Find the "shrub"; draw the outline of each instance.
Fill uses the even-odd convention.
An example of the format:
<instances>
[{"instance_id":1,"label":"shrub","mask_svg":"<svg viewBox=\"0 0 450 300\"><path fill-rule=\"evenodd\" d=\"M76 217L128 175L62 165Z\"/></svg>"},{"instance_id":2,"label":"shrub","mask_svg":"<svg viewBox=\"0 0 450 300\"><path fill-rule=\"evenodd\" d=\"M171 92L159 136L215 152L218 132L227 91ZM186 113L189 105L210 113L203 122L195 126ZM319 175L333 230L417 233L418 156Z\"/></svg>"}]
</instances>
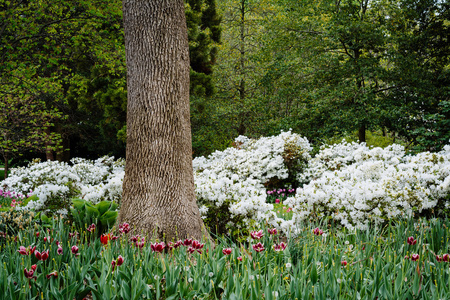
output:
<instances>
[{"instance_id":1,"label":"shrub","mask_svg":"<svg viewBox=\"0 0 450 300\"><path fill-rule=\"evenodd\" d=\"M444 213L443 207L448 209L448 196L450 192L450 146L445 147L443 151L436 153L423 152L413 156L405 154L403 147L396 145L392 145L384 149L378 148L369 149L364 145L344 143L325 148L312 160L303 177L314 179L297 191L296 196L288 199L285 203L292 207L297 221L304 220L312 216L333 218L349 229L357 228L366 229L372 224L382 223L388 220L403 218L416 214ZM434 208L440 208L437 212Z\"/></svg>"},{"instance_id":2,"label":"shrub","mask_svg":"<svg viewBox=\"0 0 450 300\"><path fill-rule=\"evenodd\" d=\"M21 193L27 193L31 190L36 197L29 201L25 209L44 210L65 210L60 212L68 213L67 212L71 204L71 199L75 197L79 197L90 201L94 204L104 200L120 202L122 190L122 182L124 174L124 160L119 160L115 161L113 157L104 157L94 161L78 158L71 159L71 164L55 161L48 161L44 162L34 161L26 167L22 167L11 169L11 173L9 177L1 183L6 189Z\"/></svg>"},{"instance_id":3,"label":"shrub","mask_svg":"<svg viewBox=\"0 0 450 300\"><path fill-rule=\"evenodd\" d=\"M208 158L202 157L197 158L193 161L197 199L203 215L211 230L215 228L217 216L221 217L221 224L219 233L224 233L222 224L227 223L227 228L236 231L240 230L261 220L268 220L274 223L282 222L273 211L273 205L266 202L267 195L265 185L269 187L272 181L282 184L292 179L289 174L295 174L305 166L310 158L309 152L311 148L307 140L290 132L282 132L279 136L265 137L255 140L242 136L238 137L235 142L235 147L213 153Z\"/></svg>"}]
</instances>

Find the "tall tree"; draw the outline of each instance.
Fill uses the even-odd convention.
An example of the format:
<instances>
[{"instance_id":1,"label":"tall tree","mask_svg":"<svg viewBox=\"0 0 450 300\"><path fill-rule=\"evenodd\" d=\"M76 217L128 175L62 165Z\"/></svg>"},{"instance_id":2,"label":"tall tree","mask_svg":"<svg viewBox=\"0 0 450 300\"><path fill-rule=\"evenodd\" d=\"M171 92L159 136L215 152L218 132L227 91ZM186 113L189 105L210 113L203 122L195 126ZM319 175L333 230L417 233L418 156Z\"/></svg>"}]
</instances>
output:
<instances>
[{"instance_id":1,"label":"tall tree","mask_svg":"<svg viewBox=\"0 0 450 300\"><path fill-rule=\"evenodd\" d=\"M146 235L154 235L167 240L190 237L198 239L202 238L203 224L195 199L192 160L191 155L192 151L189 106L189 57L187 31L183 0L158 0L154 1L142 0L124 0L123 6L128 92L127 119L127 137L126 164L121 211L119 217L120 222L127 221L138 230L142 230Z\"/></svg>"}]
</instances>

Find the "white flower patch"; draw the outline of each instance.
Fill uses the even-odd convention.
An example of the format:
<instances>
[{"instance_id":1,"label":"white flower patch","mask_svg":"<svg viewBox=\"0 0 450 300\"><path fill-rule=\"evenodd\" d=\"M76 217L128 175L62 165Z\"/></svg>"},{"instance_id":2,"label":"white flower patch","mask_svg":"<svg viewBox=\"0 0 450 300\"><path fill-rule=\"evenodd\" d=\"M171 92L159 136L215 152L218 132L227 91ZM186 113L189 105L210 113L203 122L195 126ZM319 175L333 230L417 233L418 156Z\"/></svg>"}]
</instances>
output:
<instances>
[{"instance_id":1,"label":"white flower patch","mask_svg":"<svg viewBox=\"0 0 450 300\"><path fill-rule=\"evenodd\" d=\"M38 163L32 163L26 168L23 167L11 169L10 177L0 183L6 190L29 194L30 190L39 197L39 201L30 201L26 208L31 209L40 209L44 207L47 200L51 198L68 199L75 197L83 198L90 201L95 204L102 200L106 200L120 202L122 191L122 185L124 174L124 160L119 160L115 161L113 157L104 157L93 161L80 158L75 158L71 160L71 164L55 161L49 161Z\"/></svg>"},{"instance_id":2,"label":"white flower patch","mask_svg":"<svg viewBox=\"0 0 450 300\"><path fill-rule=\"evenodd\" d=\"M229 148L222 151L216 151L207 158L203 157L195 158L193 162L196 191L199 204L220 207L226 203L229 207L230 216L244 216L244 222L268 220L279 225L285 220L277 218L273 211L273 205L266 203L267 194L264 184L273 178L286 179L289 171L285 165L283 156L287 143L296 145L300 152L296 154L299 160L307 162L310 158L309 152L313 149L307 140L290 132L281 132L279 136L265 137L255 140L240 135L235 141L237 148Z\"/></svg>"},{"instance_id":3,"label":"white flower patch","mask_svg":"<svg viewBox=\"0 0 450 300\"><path fill-rule=\"evenodd\" d=\"M426 152L415 155L406 155L403 148L398 145L389 146L384 149L378 148L370 149L363 144L359 145L354 143L350 144L344 142L324 149L312 160L310 165L301 178L306 179L314 179L297 191L295 197L289 198L285 203L292 206L296 220L304 220L312 214L320 216L330 216L349 229L367 229L369 223L382 223L386 219L401 218L413 215L415 211L420 212L434 208L449 195L450 173L450 155L447 148L438 153L430 153Z\"/></svg>"}]
</instances>

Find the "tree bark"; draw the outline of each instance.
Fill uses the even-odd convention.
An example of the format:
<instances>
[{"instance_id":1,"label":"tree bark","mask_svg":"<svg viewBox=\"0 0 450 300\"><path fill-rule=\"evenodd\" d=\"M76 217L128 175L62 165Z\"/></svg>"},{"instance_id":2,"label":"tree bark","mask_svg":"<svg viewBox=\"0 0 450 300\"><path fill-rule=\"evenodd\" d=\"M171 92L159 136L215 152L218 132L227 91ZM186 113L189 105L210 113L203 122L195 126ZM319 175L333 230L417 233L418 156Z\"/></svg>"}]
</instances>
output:
<instances>
[{"instance_id":1,"label":"tree bark","mask_svg":"<svg viewBox=\"0 0 450 300\"><path fill-rule=\"evenodd\" d=\"M366 141L366 128L365 123L362 123L360 126L358 131L359 143L365 143Z\"/></svg>"},{"instance_id":2,"label":"tree bark","mask_svg":"<svg viewBox=\"0 0 450 300\"><path fill-rule=\"evenodd\" d=\"M7 179L8 174L9 170L8 159L8 157L5 153L4 158L4 179Z\"/></svg>"},{"instance_id":3,"label":"tree bark","mask_svg":"<svg viewBox=\"0 0 450 300\"><path fill-rule=\"evenodd\" d=\"M190 238L201 239L204 233L204 226L196 203L192 163L192 152L189 101L189 60L187 31L183 0L123 0L123 7L128 89L126 165L121 207L118 222L128 222L136 232L166 240Z\"/></svg>"}]
</instances>

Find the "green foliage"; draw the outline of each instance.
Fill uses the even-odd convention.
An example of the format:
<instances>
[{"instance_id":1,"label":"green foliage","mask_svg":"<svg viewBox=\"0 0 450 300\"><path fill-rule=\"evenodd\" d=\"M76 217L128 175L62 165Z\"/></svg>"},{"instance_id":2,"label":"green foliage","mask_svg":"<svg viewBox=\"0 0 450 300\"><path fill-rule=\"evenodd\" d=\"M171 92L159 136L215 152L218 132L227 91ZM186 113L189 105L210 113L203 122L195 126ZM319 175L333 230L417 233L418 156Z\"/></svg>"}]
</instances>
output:
<instances>
[{"instance_id":1,"label":"green foliage","mask_svg":"<svg viewBox=\"0 0 450 300\"><path fill-rule=\"evenodd\" d=\"M203 204L208 208L208 210L203 221L208 230L216 236L228 235L231 239L239 239L240 236L244 235L248 235L249 232L248 229L243 226L243 222L244 216L240 215L232 216L230 213L230 204L231 204L229 200L225 200L223 204L219 207L214 205L211 205L207 202Z\"/></svg>"},{"instance_id":2,"label":"green foliage","mask_svg":"<svg viewBox=\"0 0 450 300\"><path fill-rule=\"evenodd\" d=\"M340 229L338 223L328 226L315 222L304 224L296 238L269 234L264 225L261 239L235 244L224 238L218 238L214 247L208 242L203 246L201 254L195 250L191 255L184 245L162 253L152 251L148 241L141 249L137 247L124 235L104 246L98 238L92 239L85 231L74 235L62 220L53 219L51 230L37 226L34 230L20 231L14 239L3 240L0 256L0 283L4 288L0 290L0 299L31 299L38 295L46 299L82 299L89 294L95 299L191 299L195 298L212 299L332 299L376 299L428 299L430 294L445 300L450 296L448 262L441 260L449 250L446 240L450 237L450 224L448 219L412 219L363 232ZM21 245L25 251L35 246L37 251L49 250L49 258L43 262L32 255L24 255L18 252ZM288 247L283 251L275 251L273 246L283 241ZM29 271L34 264L36 268L30 279L25 276L24 268ZM264 246L263 252L256 252L252 246L259 242ZM323 235L314 235L315 227L323 231ZM231 253L225 256L222 251L230 247ZM413 244L407 244L407 237L417 241ZM123 259L122 265L117 265L119 254ZM72 253L71 246L77 246L79 251ZM418 255L416 260L411 259L413 254ZM62 253L58 254L58 248L62 249ZM59 241L59 247L54 244Z\"/></svg>"},{"instance_id":3,"label":"green foliage","mask_svg":"<svg viewBox=\"0 0 450 300\"><path fill-rule=\"evenodd\" d=\"M102 201L94 205L84 199L72 198L73 207L70 211L74 222L75 228L80 231L81 231L88 227L89 225L94 224L96 225L96 229L97 237L105 233L114 225L118 215L118 204L110 201Z\"/></svg>"}]
</instances>

